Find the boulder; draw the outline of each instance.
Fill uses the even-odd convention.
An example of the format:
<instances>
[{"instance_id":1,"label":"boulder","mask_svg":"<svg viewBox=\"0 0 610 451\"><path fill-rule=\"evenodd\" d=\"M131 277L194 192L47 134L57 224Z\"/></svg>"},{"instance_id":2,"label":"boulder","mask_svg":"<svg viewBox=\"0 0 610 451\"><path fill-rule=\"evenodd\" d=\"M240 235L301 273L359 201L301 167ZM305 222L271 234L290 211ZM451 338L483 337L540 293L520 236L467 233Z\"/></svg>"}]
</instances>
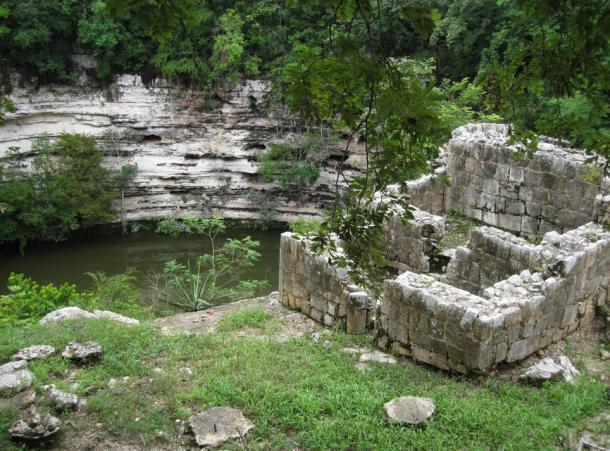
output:
<instances>
[{"instance_id":1,"label":"boulder","mask_svg":"<svg viewBox=\"0 0 610 451\"><path fill-rule=\"evenodd\" d=\"M97 360L101 355L101 346L95 342L91 341L83 343L74 342L70 342L66 347L62 353L63 357L82 362L89 361Z\"/></svg>"},{"instance_id":2,"label":"boulder","mask_svg":"<svg viewBox=\"0 0 610 451\"><path fill-rule=\"evenodd\" d=\"M114 322L120 323L133 326L136 326L140 324L139 320L128 317L109 311L105 311L95 310L94 315L98 318L104 318Z\"/></svg>"},{"instance_id":3,"label":"boulder","mask_svg":"<svg viewBox=\"0 0 610 451\"><path fill-rule=\"evenodd\" d=\"M57 323L70 320L85 319L94 319L97 317L92 313L91 313L78 307L66 307L54 311L49 313L40 320L39 319L39 324L50 324Z\"/></svg>"},{"instance_id":4,"label":"boulder","mask_svg":"<svg viewBox=\"0 0 610 451\"><path fill-rule=\"evenodd\" d=\"M55 348L51 346L47 345L35 345L30 347L22 349L16 353L13 357L16 360L24 360L28 361L45 358L55 353Z\"/></svg>"},{"instance_id":5,"label":"boulder","mask_svg":"<svg viewBox=\"0 0 610 451\"><path fill-rule=\"evenodd\" d=\"M214 407L203 412L192 416L188 419L188 423L195 437L196 443L201 447L216 447L231 439L237 439L245 436L254 426L243 414L239 409L228 407Z\"/></svg>"},{"instance_id":6,"label":"boulder","mask_svg":"<svg viewBox=\"0 0 610 451\"><path fill-rule=\"evenodd\" d=\"M59 323L64 321L82 319L95 319L104 318L118 323L135 326L140 324L139 320L127 317L110 311L100 310L96 310L92 313L77 307L65 307L49 313L39 321L39 324L48 324Z\"/></svg>"},{"instance_id":7,"label":"boulder","mask_svg":"<svg viewBox=\"0 0 610 451\"><path fill-rule=\"evenodd\" d=\"M27 369L27 363L24 359L18 361L10 362L0 366L0 394L8 393L16 391L20 391L31 386L34 379L34 374Z\"/></svg>"},{"instance_id":8,"label":"boulder","mask_svg":"<svg viewBox=\"0 0 610 451\"><path fill-rule=\"evenodd\" d=\"M57 418L49 414L40 415L33 406L28 411L23 419L17 421L8 429L12 439L17 439L31 441L41 441L51 438L58 433L62 422Z\"/></svg>"},{"instance_id":9,"label":"boulder","mask_svg":"<svg viewBox=\"0 0 610 451\"><path fill-rule=\"evenodd\" d=\"M395 423L411 425L418 425L426 422L431 418L435 411L435 405L433 399L417 397L407 396L394 399L383 405L389 423Z\"/></svg>"},{"instance_id":10,"label":"boulder","mask_svg":"<svg viewBox=\"0 0 610 451\"><path fill-rule=\"evenodd\" d=\"M561 355L557 362L549 357L543 359L536 364L526 369L524 373L520 375L518 379L523 382L535 385L539 385L547 381L559 379L563 377L566 381L573 383L575 377L580 374L567 357Z\"/></svg>"},{"instance_id":11,"label":"boulder","mask_svg":"<svg viewBox=\"0 0 610 451\"><path fill-rule=\"evenodd\" d=\"M69 393L56 389L54 385L49 385L44 387L43 387L47 394L47 395L52 402L55 408L60 411L73 409L77 408L79 403L79 399L76 395Z\"/></svg>"}]
</instances>

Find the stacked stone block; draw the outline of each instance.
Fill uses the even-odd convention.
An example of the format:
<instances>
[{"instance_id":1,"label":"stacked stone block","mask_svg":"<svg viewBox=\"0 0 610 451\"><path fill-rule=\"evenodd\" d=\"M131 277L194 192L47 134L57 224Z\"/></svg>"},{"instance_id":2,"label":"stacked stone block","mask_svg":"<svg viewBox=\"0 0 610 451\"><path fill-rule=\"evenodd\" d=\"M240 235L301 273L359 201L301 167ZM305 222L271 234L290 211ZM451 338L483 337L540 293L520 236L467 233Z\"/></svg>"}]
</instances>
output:
<instances>
[{"instance_id":1,"label":"stacked stone block","mask_svg":"<svg viewBox=\"0 0 610 451\"><path fill-rule=\"evenodd\" d=\"M539 247L544 272L523 271L484 290L480 297L439 281L429 276L408 272L391 281L386 281L377 327L378 344L443 369L450 369L461 372L489 370L499 363L519 360L559 340L594 318L596 306L607 303L610 280L610 233L598 224L589 223L563 235L549 233Z\"/></svg>"},{"instance_id":2,"label":"stacked stone block","mask_svg":"<svg viewBox=\"0 0 610 451\"><path fill-rule=\"evenodd\" d=\"M412 209L413 218L404 224L400 215L395 215L389 218L385 225L385 254L387 263L401 271L430 272L430 260L436 252L438 242L444 234L445 221L443 217L430 214L417 208Z\"/></svg>"},{"instance_id":3,"label":"stacked stone block","mask_svg":"<svg viewBox=\"0 0 610 451\"><path fill-rule=\"evenodd\" d=\"M291 232L282 233L280 247L280 270L279 289L280 301L286 305L299 311L319 322L329 327L334 327L345 330L349 333L356 334L364 333L366 328L372 320L371 311L372 299L362 289L350 282L347 268L339 268L329 263L329 255L316 255L310 250L306 239L296 237Z\"/></svg>"},{"instance_id":4,"label":"stacked stone block","mask_svg":"<svg viewBox=\"0 0 610 451\"><path fill-rule=\"evenodd\" d=\"M566 143L541 137L538 149L531 158L525 157L518 159L520 149L508 144L508 127L500 124L477 124L464 126L455 130L448 144L447 159L447 173L452 183L445 191L445 209L452 209L496 227L534 237L539 237L551 230L562 232L593 220L595 215L594 202L600 191L602 180L599 176L591 178L585 160L589 157L583 152L567 147Z\"/></svg>"},{"instance_id":5,"label":"stacked stone block","mask_svg":"<svg viewBox=\"0 0 610 451\"><path fill-rule=\"evenodd\" d=\"M471 229L467 245L458 247L447 267L446 276L448 283L475 294L480 294L482 290L512 275L517 274L526 269L533 269L541 266L541 253L539 248L526 240L499 229L487 226Z\"/></svg>"}]
</instances>

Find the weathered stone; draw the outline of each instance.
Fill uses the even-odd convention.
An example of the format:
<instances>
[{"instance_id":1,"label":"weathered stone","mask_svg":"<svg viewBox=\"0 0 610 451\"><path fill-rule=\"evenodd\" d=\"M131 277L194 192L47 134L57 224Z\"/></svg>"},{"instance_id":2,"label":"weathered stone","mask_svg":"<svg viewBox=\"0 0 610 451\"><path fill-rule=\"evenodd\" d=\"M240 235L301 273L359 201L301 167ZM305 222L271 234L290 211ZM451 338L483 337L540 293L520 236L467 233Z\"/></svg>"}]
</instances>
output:
<instances>
[{"instance_id":1,"label":"weathered stone","mask_svg":"<svg viewBox=\"0 0 610 451\"><path fill-rule=\"evenodd\" d=\"M61 422L58 418L46 413L41 415L37 412L33 405L26 413L23 419L17 421L8 429L12 439L31 441L43 441L51 438L57 434L60 430Z\"/></svg>"},{"instance_id":2,"label":"weathered stone","mask_svg":"<svg viewBox=\"0 0 610 451\"><path fill-rule=\"evenodd\" d=\"M576 376L580 374L573 366L568 358L564 356L560 356L557 363L550 357L545 358L536 364L528 368L523 374L519 376L519 380L536 385L542 384L544 382L561 378L569 382L573 383Z\"/></svg>"},{"instance_id":3,"label":"weathered stone","mask_svg":"<svg viewBox=\"0 0 610 451\"><path fill-rule=\"evenodd\" d=\"M435 405L433 399L417 397L407 396L393 399L384 405L384 409L389 422L411 425L419 425L426 422L431 418L435 411Z\"/></svg>"},{"instance_id":4,"label":"weathered stone","mask_svg":"<svg viewBox=\"0 0 610 451\"><path fill-rule=\"evenodd\" d=\"M70 320L87 319L95 319L96 317L93 313L89 312L78 307L66 307L54 311L49 313L39 320L39 324L50 324L57 323Z\"/></svg>"},{"instance_id":5,"label":"weathered stone","mask_svg":"<svg viewBox=\"0 0 610 451\"><path fill-rule=\"evenodd\" d=\"M66 347L62 353L62 357L68 358L76 361L83 362L91 361L99 359L101 355L101 346L95 342L91 341L83 343L74 342L70 342Z\"/></svg>"},{"instance_id":6,"label":"weathered stone","mask_svg":"<svg viewBox=\"0 0 610 451\"><path fill-rule=\"evenodd\" d=\"M580 373L572 364L568 357L564 356L560 356L558 359L558 364L562 367L563 371L563 375L564 379L568 382L573 383L575 379Z\"/></svg>"},{"instance_id":7,"label":"weathered stone","mask_svg":"<svg viewBox=\"0 0 610 451\"><path fill-rule=\"evenodd\" d=\"M240 410L230 407L214 407L203 412L192 416L188 419L188 423L195 437L196 443L202 447L216 447L229 440L242 438L255 426L243 414Z\"/></svg>"},{"instance_id":8,"label":"weathered stone","mask_svg":"<svg viewBox=\"0 0 610 451\"><path fill-rule=\"evenodd\" d=\"M109 311L105 311L95 310L94 315L98 318L103 318L115 322L133 326L136 326L140 324L139 320L131 318Z\"/></svg>"},{"instance_id":9,"label":"weathered stone","mask_svg":"<svg viewBox=\"0 0 610 451\"><path fill-rule=\"evenodd\" d=\"M19 361L11 362L0 366L0 394L4 394L22 390L31 386L34 379L34 374L27 369L27 363L24 359Z\"/></svg>"},{"instance_id":10,"label":"weathered stone","mask_svg":"<svg viewBox=\"0 0 610 451\"><path fill-rule=\"evenodd\" d=\"M388 354L384 353L380 351L374 351L370 352L366 352L361 355L358 362L363 363L374 362L384 364L395 364L398 362L396 358Z\"/></svg>"},{"instance_id":11,"label":"weathered stone","mask_svg":"<svg viewBox=\"0 0 610 451\"><path fill-rule=\"evenodd\" d=\"M37 359L41 359L49 356L55 353L55 348L51 346L47 345L35 345L30 347L22 349L16 353L13 357L16 360L24 360L29 361Z\"/></svg>"},{"instance_id":12,"label":"weathered stone","mask_svg":"<svg viewBox=\"0 0 610 451\"><path fill-rule=\"evenodd\" d=\"M69 393L56 389L54 385L49 385L43 387L47 394L47 395L52 402L55 408L60 411L73 409L77 408L79 403L79 399L76 395Z\"/></svg>"},{"instance_id":13,"label":"weathered stone","mask_svg":"<svg viewBox=\"0 0 610 451\"><path fill-rule=\"evenodd\" d=\"M0 408L11 407L18 410L28 406L32 404L36 397L36 392L30 389L20 392L8 399L0 398Z\"/></svg>"}]
</instances>

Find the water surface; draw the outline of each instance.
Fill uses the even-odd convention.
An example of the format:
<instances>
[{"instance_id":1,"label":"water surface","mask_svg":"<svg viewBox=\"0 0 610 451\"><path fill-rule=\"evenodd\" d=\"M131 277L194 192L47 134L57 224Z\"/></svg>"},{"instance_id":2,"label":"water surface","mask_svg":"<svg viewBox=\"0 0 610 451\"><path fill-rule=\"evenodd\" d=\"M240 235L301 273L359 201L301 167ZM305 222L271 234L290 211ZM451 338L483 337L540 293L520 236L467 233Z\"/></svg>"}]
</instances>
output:
<instances>
[{"instance_id":1,"label":"water surface","mask_svg":"<svg viewBox=\"0 0 610 451\"><path fill-rule=\"evenodd\" d=\"M7 278L11 272L22 273L42 284L52 283L59 284L67 282L75 284L80 289L91 288L91 279L85 274L89 272L102 271L110 275L121 273L131 267L136 268L139 289L146 290L149 284L147 274L152 271L161 272L165 262L175 259L184 263L210 251L209 241L204 236L188 235L173 237L146 232L124 235L107 235L83 237L60 243L40 243L28 246L24 255L3 253L0 257L0 292L6 292ZM280 231L230 231L225 234L224 238L242 238L249 235L254 239L260 241L261 258L257 264L243 275L245 279L265 279L269 281L268 292L278 289L278 274Z\"/></svg>"}]
</instances>

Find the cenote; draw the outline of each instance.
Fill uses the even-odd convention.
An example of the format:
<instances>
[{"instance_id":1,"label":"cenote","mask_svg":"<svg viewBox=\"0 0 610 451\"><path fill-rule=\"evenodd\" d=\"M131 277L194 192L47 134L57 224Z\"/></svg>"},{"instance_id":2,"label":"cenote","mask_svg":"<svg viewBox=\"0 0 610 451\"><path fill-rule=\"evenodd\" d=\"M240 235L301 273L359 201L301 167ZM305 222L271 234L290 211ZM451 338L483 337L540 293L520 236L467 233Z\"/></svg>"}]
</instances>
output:
<instances>
[{"instance_id":1,"label":"cenote","mask_svg":"<svg viewBox=\"0 0 610 451\"><path fill-rule=\"evenodd\" d=\"M52 284L73 283L80 289L91 288L92 281L85 273L100 271L112 276L134 267L138 286L144 294L149 286L148 275L152 272L162 272L165 262L174 259L184 263L210 251L211 247L206 237L199 235L183 235L178 237L156 234L150 230L138 233L85 236L58 243L36 243L28 246L24 254L4 254L0 261L1 292L6 292L6 283L10 272L22 273L42 284ZM268 281L267 293L277 289L278 277L280 230L263 231L247 230L229 230L222 237L222 239L251 237L260 242L259 251L262 257L255 266L243 274L243 279L264 279Z\"/></svg>"}]
</instances>

